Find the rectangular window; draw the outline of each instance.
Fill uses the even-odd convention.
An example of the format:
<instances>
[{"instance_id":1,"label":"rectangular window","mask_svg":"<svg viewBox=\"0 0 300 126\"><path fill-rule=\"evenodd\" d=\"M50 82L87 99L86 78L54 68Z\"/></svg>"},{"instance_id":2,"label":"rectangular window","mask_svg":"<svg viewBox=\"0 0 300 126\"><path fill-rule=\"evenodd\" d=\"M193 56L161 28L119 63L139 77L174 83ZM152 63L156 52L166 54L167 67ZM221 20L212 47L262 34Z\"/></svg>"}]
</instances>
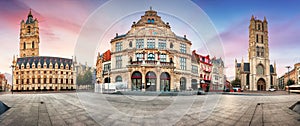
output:
<instances>
[{"instance_id":1,"label":"rectangular window","mask_svg":"<svg viewBox=\"0 0 300 126\"><path fill-rule=\"evenodd\" d=\"M147 39L147 48L155 48L155 39Z\"/></svg>"},{"instance_id":2,"label":"rectangular window","mask_svg":"<svg viewBox=\"0 0 300 126\"><path fill-rule=\"evenodd\" d=\"M122 68L122 56L116 56L116 68Z\"/></svg>"},{"instance_id":3,"label":"rectangular window","mask_svg":"<svg viewBox=\"0 0 300 126\"><path fill-rule=\"evenodd\" d=\"M158 48L161 49L166 49L166 40L159 39L158 42Z\"/></svg>"},{"instance_id":4,"label":"rectangular window","mask_svg":"<svg viewBox=\"0 0 300 126\"><path fill-rule=\"evenodd\" d=\"M122 42L117 42L116 45L116 52L123 50L122 49Z\"/></svg>"},{"instance_id":5,"label":"rectangular window","mask_svg":"<svg viewBox=\"0 0 300 126\"><path fill-rule=\"evenodd\" d=\"M192 73L198 74L198 67L194 65L192 65Z\"/></svg>"},{"instance_id":6,"label":"rectangular window","mask_svg":"<svg viewBox=\"0 0 300 126\"><path fill-rule=\"evenodd\" d=\"M185 53L186 53L186 44L182 44L181 42L180 47L180 52Z\"/></svg>"},{"instance_id":7,"label":"rectangular window","mask_svg":"<svg viewBox=\"0 0 300 126\"><path fill-rule=\"evenodd\" d=\"M110 70L110 64L105 64L104 67L104 72L106 72Z\"/></svg>"},{"instance_id":8,"label":"rectangular window","mask_svg":"<svg viewBox=\"0 0 300 126\"><path fill-rule=\"evenodd\" d=\"M143 54L141 53L136 53L136 61L142 61L143 58Z\"/></svg>"},{"instance_id":9,"label":"rectangular window","mask_svg":"<svg viewBox=\"0 0 300 126\"><path fill-rule=\"evenodd\" d=\"M180 69L182 70L186 70L186 58L180 57Z\"/></svg>"},{"instance_id":10,"label":"rectangular window","mask_svg":"<svg viewBox=\"0 0 300 126\"><path fill-rule=\"evenodd\" d=\"M166 62L166 56L168 55L164 54L160 54L160 61L162 62Z\"/></svg>"},{"instance_id":11,"label":"rectangular window","mask_svg":"<svg viewBox=\"0 0 300 126\"><path fill-rule=\"evenodd\" d=\"M144 48L144 39L136 39L136 47L137 49Z\"/></svg>"}]
</instances>

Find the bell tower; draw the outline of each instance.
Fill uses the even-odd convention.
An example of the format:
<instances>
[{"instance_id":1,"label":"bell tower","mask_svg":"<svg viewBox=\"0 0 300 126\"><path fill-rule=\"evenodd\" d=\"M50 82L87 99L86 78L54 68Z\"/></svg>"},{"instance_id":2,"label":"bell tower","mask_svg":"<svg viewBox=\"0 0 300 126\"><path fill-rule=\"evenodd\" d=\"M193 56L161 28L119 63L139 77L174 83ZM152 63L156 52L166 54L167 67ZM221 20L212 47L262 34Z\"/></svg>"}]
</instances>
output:
<instances>
[{"instance_id":1,"label":"bell tower","mask_svg":"<svg viewBox=\"0 0 300 126\"><path fill-rule=\"evenodd\" d=\"M250 65L250 72L251 70L250 77L250 84L250 89L255 90L265 90L270 87L270 67L268 39L268 23L265 17L263 21L257 19L253 16L252 16L250 21L249 30L249 44L248 53Z\"/></svg>"},{"instance_id":2,"label":"bell tower","mask_svg":"<svg viewBox=\"0 0 300 126\"><path fill-rule=\"evenodd\" d=\"M21 21L20 28L20 56L21 58L24 57L39 56L39 42L40 44L39 35L39 31L38 20L33 18L32 13L30 8L29 14L28 14L26 22L23 20Z\"/></svg>"}]
</instances>

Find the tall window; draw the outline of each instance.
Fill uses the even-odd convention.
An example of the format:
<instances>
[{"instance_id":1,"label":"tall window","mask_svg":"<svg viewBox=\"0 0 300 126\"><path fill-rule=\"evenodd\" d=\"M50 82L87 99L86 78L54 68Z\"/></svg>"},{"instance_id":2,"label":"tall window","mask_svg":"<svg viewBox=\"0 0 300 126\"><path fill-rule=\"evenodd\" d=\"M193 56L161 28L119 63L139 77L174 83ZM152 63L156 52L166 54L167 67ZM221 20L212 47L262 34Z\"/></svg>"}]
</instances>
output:
<instances>
[{"instance_id":1,"label":"tall window","mask_svg":"<svg viewBox=\"0 0 300 126\"><path fill-rule=\"evenodd\" d=\"M180 52L185 53L186 53L186 44L182 44L181 42L180 47Z\"/></svg>"},{"instance_id":2,"label":"tall window","mask_svg":"<svg viewBox=\"0 0 300 126\"><path fill-rule=\"evenodd\" d=\"M198 74L198 67L196 65L192 65L192 73Z\"/></svg>"},{"instance_id":3,"label":"tall window","mask_svg":"<svg viewBox=\"0 0 300 126\"><path fill-rule=\"evenodd\" d=\"M143 54L141 53L136 53L136 57L137 59L135 60L139 61L142 61L143 57Z\"/></svg>"},{"instance_id":4,"label":"tall window","mask_svg":"<svg viewBox=\"0 0 300 126\"><path fill-rule=\"evenodd\" d=\"M264 73L264 69L262 65L261 64L257 66L256 71L258 75L263 75Z\"/></svg>"},{"instance_id":5,"label":"tall window","mask_svg":"<svg viewBox=\"0 0 300 126\"><path fill-rule=\"evenodd\" d=\"M180 57L180 69L182 70L186 70L186 58Z\"/></svg>"},{"instance_id":6,"label":"tall window","mask_svg":"<svg viewBox=\"0 0 300 126\"><path fill-rule=\"evenodd\" d=\"M259 47L257 45L256 50L258 58L260 56L259 53Z\"/></svg>"},{"instance_id":7,"label":"tall window","mask_svg":"<svg viewBox=\"0 0 300 126\"><path fill-rule=\"evenodd\" d=\"M262 34L261 37L261 42L264 43L263 36Z\"/></svg>"},{"instance_id":8,"label":"tall window","mask_svg":"<svg viewBox=\"0 0 300 126\"><path fill-rule=\"evenodd\" d=\"M149 53L148 56L148 60L155 60L155 55L153 53Z\"/></svg>"},{"instance_id":9,"label":"tall window","mask_svg":"<svg viewBox=\"0 0 300 126\"><path fill-rule=\"evenodd\" d=\"M147 39L147 48L155 48L155 39Z\"/></svg>"},{"instance_id":10,"label":"tall window","mask_svg":"<svg viewBox=\"0 0 300 126\"><path fill-rule=\"evenodd\" d=\"M144 39L136 39L136 47L137 49L144 48Z\"/></svg>"},{"instance_id":11,"label":"tall window","mask_svg":"<svg viewBox=\"0 0 300 126\"><path fill-rule=\"evenodd\" d=\"M264 49L265 48L261 47L261 56L264 57Z\"/></svg>"},{"instance_id":12,"label":"tall window","mask_svg":"<svg viewBox=\"0 0 300 126\"><path fill-rule=\"evenodd\" d=\"M261 25L259 23L258 26L258 30L260 30Z\"/></svg>"},{"instance_id":13,"label":"tall window","mask_svg":"<svg viewBox=\"0 0 300 126\"><path fill-rule=\"evenodd\" d=\"M258 42L258 34L256 34L256 42Z\"/></svg>"},{"instance_id":14,"label":"tall window","mask_svg":"<svg viewBox=\"0 0 300 126\"><path fill-rule=\"evenodd\" d=\"M116 68L121 68L122 66L122 56L116 56Z\"/></svg>"},{"instance_id":15,"label":"tall window","mask_svg":"<svg viewBox=\"0 0 300 126\"><path fill-rule=\"evenodd\" d=\"M26 42L24 42L23 45L24 49L26 49Z\"/></svg>"},{"instance_id":16,"label":"tall window","mask_svg":"<svg viewBox=\"0 0 300 126\"><path fill-rule=\"evenodd\" d=\"M116 50L117 52L122 50L122 42L117 42L116 45Z\"/></svg>"},{"instance_id":17,"label":"tall window","mask_svg":"<svg viewBox=\"0 0 300 126\"><path fill-rule=\"evenodd\" d=\"M160 39L158 41L158 48L161 49L166 49L166 40Z\"/></svg>"},{"instance_id":18,"label":"tall window","mask_svg":"<svg viewBox=\"0 0 300 126\"><path fill-rule=\"evenodd\" d=\"M165 54L160 54L160 57L159 55L160 59L161 62L166 62L166 59L167 55Z\"/></svg>"},{"instance_id":19,"label":"tall window","mask_svg":"<svg viewBox=\"0 0 300 126\"><path fill-rule=\"evenodd\" d=\"M34 48L34 41L32 41L32 48Z\"/></svg>"},{"instance_id":20,"label":"tall window","mask_svg":"<svg viewBox=\"0 0 300 126\"><path fill-rule=\"evenodd\" d=\"M106 72L110 70L110 64L104 64L104 70L102 71Z\"/></svg>"}]
</instances>

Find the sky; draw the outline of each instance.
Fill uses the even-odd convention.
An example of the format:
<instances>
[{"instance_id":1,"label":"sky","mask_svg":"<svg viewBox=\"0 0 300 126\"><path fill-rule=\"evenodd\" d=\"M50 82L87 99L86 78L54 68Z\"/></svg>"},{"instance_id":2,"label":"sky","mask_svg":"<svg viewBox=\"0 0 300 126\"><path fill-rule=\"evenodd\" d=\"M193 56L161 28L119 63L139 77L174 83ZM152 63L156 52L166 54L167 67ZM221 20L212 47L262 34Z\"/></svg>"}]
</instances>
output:
<instances>
[{"instance_id":1,"label":"sky","mask_svg":"<svg viewBox=\"0 0 300 126\"><path fill-rule=\"evenodd\" d=\"M188 39L192 41L192 49L196 49L201 54L206 55L210 52L205 50L193 30L189 29L182 30L189 25L180 18L179 13L185 10L193 10L181 4L170 6L165 1L159 6L149 5L153 0L138 1L132 0L126 0L118 1L109 12L103 13L97 19L90 21L95 16L100 15L99 11L109 5L106 0L54 0L50 1L30 0L2 0L0 3L0 45L0 73L11 73L11 68L9 68L12 62L13 55L19 55L19 33L21 20L26 20L29 10L32 9L33 17L38 19L40 30L40 55L45 56L53 56L71 58L77 53L85 54L77 47L93 46L91 41L96 41L89 38L88 35L99 35L97 44L95 54L87 54L92 60L87 61L78 59L83 65L86 61L90 65L95 66L95 60L97 52L103 52L109 49L109 40L115 36L115 33L124 34L129 30L133 21L138 21L145 11L151 6L156 10L163 20L170 22L171 28L177 35L182 36L186 34ZM264 16L267 18L269 31L269 45L270 61L272 64L276 62L278 76L282 76L287 70L284 66L291 66L300 61L300 46L299 42L300 24L300 8L296 5L300 5L300 1L288 0L290 1L282 0L253 0L249 1L233 0L193 0L192 4L201 9L207 16L210 20L223 43L215 46L222 46L224 51L224 58L226 70L226 75L231 79L235 76L234 65L234 60L237 59L240 63L243 57L245 61L248 61L248 28L250 19L252 15L259 19L263 20ZM130 8L123 7L129 3L132 8L144 8L144 10L133 12L131 14L119 17L113 17L121 11L125 11ZM104 34L96 32L105 26L105 22L109 19L117 19ZM83 33L84 26L91 21L97 27L88 27L88 33ZM178 15L165 12L160 10L166 9L174 10ZM77 43L83 35L86 39L83 45ZM188 13L187 16L196 17L200 15L197 13Z\"/></svg>"}]
</instances>

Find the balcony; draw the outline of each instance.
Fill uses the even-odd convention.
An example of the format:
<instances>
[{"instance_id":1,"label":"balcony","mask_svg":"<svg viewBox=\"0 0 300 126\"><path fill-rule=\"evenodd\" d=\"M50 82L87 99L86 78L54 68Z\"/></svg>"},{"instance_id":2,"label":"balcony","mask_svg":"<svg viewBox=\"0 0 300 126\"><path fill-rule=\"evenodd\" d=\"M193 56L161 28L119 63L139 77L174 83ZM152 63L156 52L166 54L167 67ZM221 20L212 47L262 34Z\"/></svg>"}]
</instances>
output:
<instances>
[{"instance_id":1,"label":"balcony","mask_svg":"<svg viewBox=\"0 0 300 126\"><path fill-rule=\"evenodd\" d=\"M146 60L142 61L132 61L128 63L130 64L126 66L128 67L132 67L147 66L145 67L149 66L151 67L156 66L165 67L174 68L174 63L172 62L165 62L154 60Z\"/></svg>"}]
</instances>

